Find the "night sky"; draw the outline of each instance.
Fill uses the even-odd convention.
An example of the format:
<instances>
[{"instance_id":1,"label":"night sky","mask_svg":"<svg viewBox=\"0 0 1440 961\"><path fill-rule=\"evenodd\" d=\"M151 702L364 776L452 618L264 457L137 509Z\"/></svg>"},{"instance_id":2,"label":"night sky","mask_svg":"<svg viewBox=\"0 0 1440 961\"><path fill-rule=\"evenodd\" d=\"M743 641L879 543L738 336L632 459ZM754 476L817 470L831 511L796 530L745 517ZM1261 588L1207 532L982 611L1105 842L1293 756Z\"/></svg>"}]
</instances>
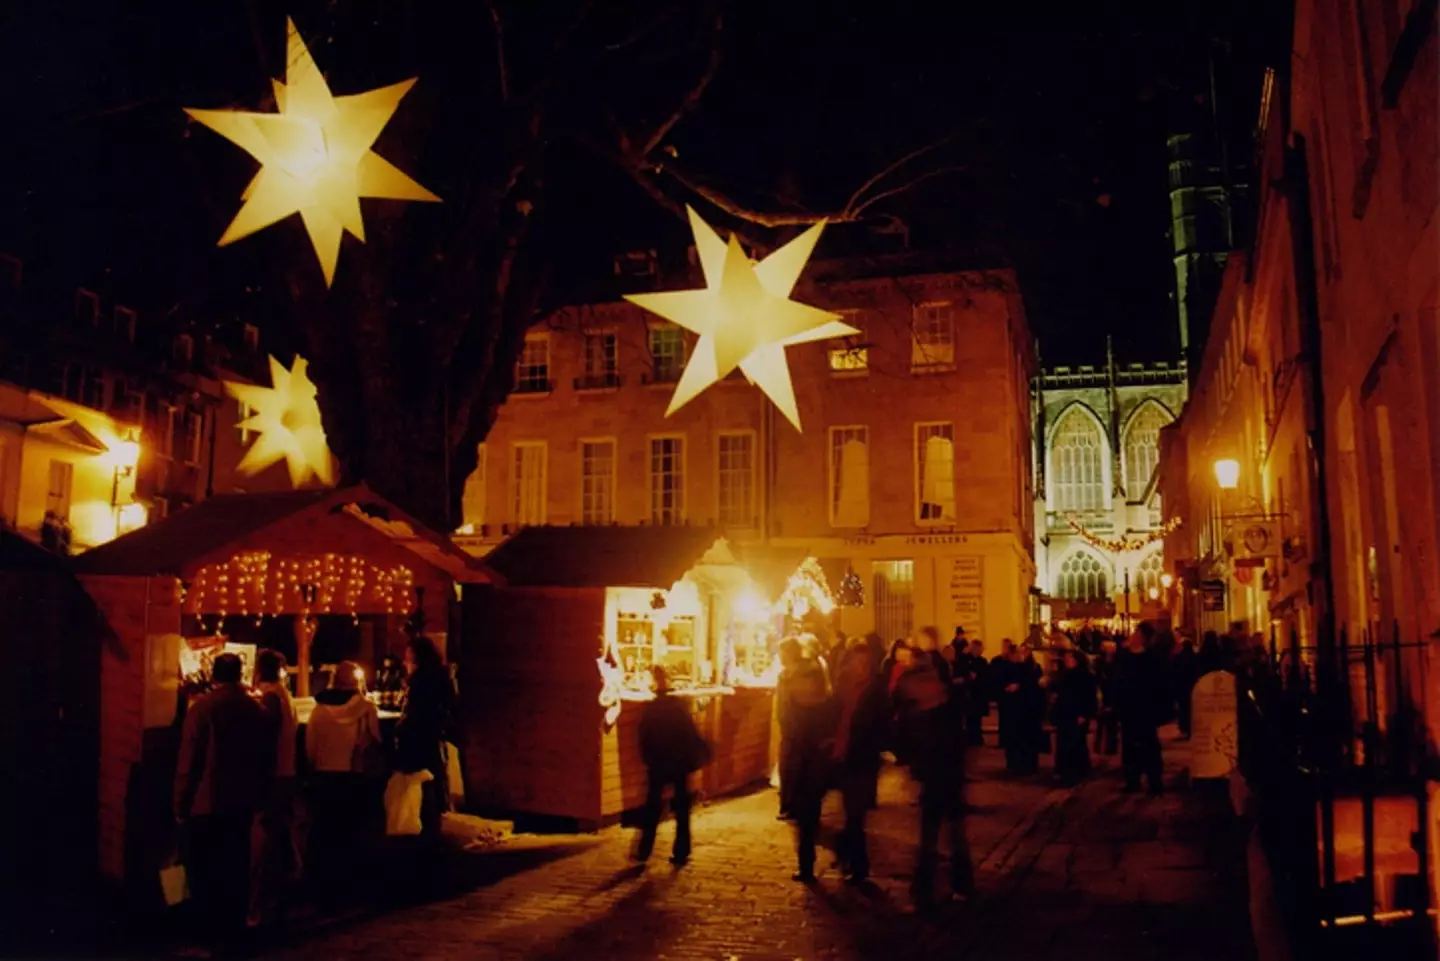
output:
<instances>
[{"instance_id":1,"label":"night sky","mask_svg":"<svg viewBox=\"0 0 1440 961\"><path fill-rule=\"evenodd\" d=\"M1166 188L1165 135L1210 123L1210 57L1216 56L1221 123L1244 161L1263 70L1288 41L1285 5L1274 0L1222 3L1176 0L1140 19L1067 5L1063 15L1020 3L943 12L938 4L736 0L725 5L724 62L698 108L670 138L684 170L753 207L835 209L871 174L919 145L953 138L914 164L914 173L955 167L875 210L904 219L914 246L955 248L973 266L1015 266L1046 364L1101 361L1108 333L1121 360L1173 359L1176 347ZM484 152L484 119L455 112L468 92L493 84L492 39L475 19L422 44L384 20L397 4L350 0L343 26L334 26L334 4L223 0L126 3L61 0L0 13L0 78L17 96L1 108L12 137L4 150L0 244L66 269L77 284L99 269L141 278L151 301L204 309L275 281L273 258L305 249L298 219L219 252L210 246L232 214L252 163L226 142L185 122L180 106L257 107L281 58L285 13L293 13L337 94L417 75L422 79L385 135L424 144L409 155L383 137L377 148L445 196L456 166ZM608 171L561 192L574 210L568 256L577 275L607 264L614 247L684 245L688 232L622 176ZM616 70L610 86L635 94L621 119L658 117L704 68L707 38L686 4L648 49L639 43L629 73ZM846 249L854 226L835 228L819 255ZM517 45L531 25L517 16L511 22ZM631 3L628 8L652 17L660 4ZM537 0L530 14L553 12Z\"/></svg>"}]
</instances>

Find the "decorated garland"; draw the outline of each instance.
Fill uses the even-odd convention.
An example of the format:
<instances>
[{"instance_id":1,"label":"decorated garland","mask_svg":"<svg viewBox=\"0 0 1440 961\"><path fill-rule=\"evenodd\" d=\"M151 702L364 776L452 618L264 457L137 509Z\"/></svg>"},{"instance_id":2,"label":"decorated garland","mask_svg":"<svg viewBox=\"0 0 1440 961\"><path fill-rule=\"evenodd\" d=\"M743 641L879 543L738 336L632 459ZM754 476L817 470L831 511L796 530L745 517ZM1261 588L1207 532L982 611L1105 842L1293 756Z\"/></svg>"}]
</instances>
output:
<instances>
[{"instance_id":1,"label":"decorated garland","mask_svg":"<svg viewBox=\"0 0 1440 961\"><path fill-rule=\"evenodd\" d=\"M1092 547L1112 553L1120 553L1139 550L1159 541L1177 529L1182 523L1182 517L1172 517L1158 528L1135 537L1106 538L1087 529L1076 519L1075 515L1067 513L1065 518L1073 531Z\"/></svg>"}]
</instances>

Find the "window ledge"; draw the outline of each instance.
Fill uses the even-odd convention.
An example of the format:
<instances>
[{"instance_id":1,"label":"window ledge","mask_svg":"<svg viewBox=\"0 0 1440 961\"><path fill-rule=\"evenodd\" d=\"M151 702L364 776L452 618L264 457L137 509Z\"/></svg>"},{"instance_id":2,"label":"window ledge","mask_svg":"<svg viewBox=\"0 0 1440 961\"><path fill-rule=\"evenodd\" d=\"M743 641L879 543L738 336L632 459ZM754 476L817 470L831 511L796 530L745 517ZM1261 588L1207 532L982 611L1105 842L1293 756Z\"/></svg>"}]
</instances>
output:
<instances>
[{"instance_id":1,"label":"window ledge","mask_svg":"<svg viewBox=\"0 0 1440 961\"><path fill-rule=\"evenodd\" d=\"M912 363L909 373L919 375L934 374L954 372L957 366L952 362L942 362L940 363L918 364Z\"/></svg>"},{"instance_id":2,"label":"window ledge","mask_svg":"<svg viewBox=\"0 0 1440 961\"><path fill-rule=\"evenodd\" d=\"M599 386L575 387L575 393L582 395L595 395L612 394L616 393L621 389L617 384L610 386Z\"/></svg>"},{"instance_id":3,"label":"window ledge","mask_svg":"<svg viewBox=\"0 0 1440 961\"><path fill-rule=\"evenodd\" d=\"M837 379L850 379L867 377L870 372L868 368L861 368L857 369L831 369L830 376Z\"/></svg>"},{"instance_id":4,"label":"window ledge","mask_svg":"<svg viewBox=\"0 0 1440 961\"><path fill-rule=\"evenodd\" d=\"M553 392L552 390L517 390L510 393L509 398L513 399L526 398L547 398L551 396Z\"/></svg>"}]
</instances>

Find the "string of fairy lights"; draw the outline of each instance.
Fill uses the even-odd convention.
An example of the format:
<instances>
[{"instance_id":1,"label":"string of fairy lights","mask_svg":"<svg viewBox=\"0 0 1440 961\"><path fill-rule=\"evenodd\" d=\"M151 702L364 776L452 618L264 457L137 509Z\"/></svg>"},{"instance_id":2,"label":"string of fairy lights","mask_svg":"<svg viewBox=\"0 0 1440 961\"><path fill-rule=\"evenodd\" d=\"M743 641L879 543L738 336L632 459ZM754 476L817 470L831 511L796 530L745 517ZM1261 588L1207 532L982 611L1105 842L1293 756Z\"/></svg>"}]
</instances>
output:
<instances>
[{"instance_id":1,"label":"string of fairy lights","mask_svg":"<svg viewBox=\"0 0 1440 961\"><path fill-rule=\"evenodd\" d=\"M1159 528L1136 535L1126 535L1116 538L1105 537L1088 529L1072 514L1065 514L1067 522L1076 534L1089 545L1100 550L1116 554L1140 550L1162 540L1171 533L1178 529L1182 521L1181 517L1173 517L1163 523Z\"/></svg>"},{"instance_id":2,"label":"string of fairy lights","mask_svg":"<svg viewBox=\"0 0 1440 961\"><path fill-rule=\"evenodd\" d=\"M229 616L254 617L258 626L264 617L298 613L306 621L314 614L349 614L356 623L362 613L409 616L414 608L414 572L403 564L384 569L357 555L329 553L307 558L274 558L267 550L236 553L226 561L201 567L190 585L181 589L183 609L203 620L214 615L217 633Z\"/></svg>"}]
</instances>

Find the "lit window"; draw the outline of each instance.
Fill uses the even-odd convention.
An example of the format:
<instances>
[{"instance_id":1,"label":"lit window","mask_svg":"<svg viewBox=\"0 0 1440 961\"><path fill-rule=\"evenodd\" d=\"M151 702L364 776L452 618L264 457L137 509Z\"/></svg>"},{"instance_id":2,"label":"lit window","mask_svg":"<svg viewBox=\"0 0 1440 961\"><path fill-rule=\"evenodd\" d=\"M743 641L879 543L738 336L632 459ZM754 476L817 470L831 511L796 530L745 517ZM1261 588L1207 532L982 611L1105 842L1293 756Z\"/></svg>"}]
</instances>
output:
<instances>
[{"instance_id":1,"label":"lit window","mask_svg":"<svg viewBox=\"0 0 1440 961\"><path fill-rule=\"evenodd\" d=\"M548 393L551 389L551 382L549 376L549 338L547 334L527 335L517 362L515 393Z\"/></svg>"},{"instance_id":2,"label":"lit window","mask_svg":"<svg viewBox=\"0 0 1440 961\"><path fill-rule=\"evenodd\" d=\"M1143 598L1147 597L1149 590L1153 588L1158 590L1161 586L1160 579L1163 563L1161 550L1155 550L1137 565L1135 576L1135 589L1139 596Z\"/></svg>"},{"instance_id":3,"label":"lit window","mask_svg":"<svg viewBox=\"0 0 1440 961\"><path fill-rule=\"evenodd\" d=\"M839 373L863 371L868 370L869 351L866 326L859 311L845 311L841 313L844 322L860 330L860 334L830 341L828 349L829 366L831 371Z\"/></svg>"},{"instance_id":4,"label":"lit window","mask_svg":"<svg viewBox=\"0 0 1440 961\"><path fill-rule=\"evenodd\" d=\"M831 526L839 528L863 528L869 525L869 485L868 430L865 426L830 427L829 436L829 509Z\"/></svg>"},{"instance_id":5,"label":"lit window","mask_svg":"<svg viewBox=\"0 0 1440 961\"><path fill-rule=\"evenodd\" d=\"M611 388L619 386L617 336L613 333L596 333L584 335L584 377L579 387L583 389Z\"/></svg>"},{"instance_id":6,"label":"lit window","mask_svg":"<svg viewBox=\"0 0 1440 961\"><path fill-rule=\"evenodd\" d=\"M1172 420L1164 409L1156 403L1146 402L1132 415L1126 430L1124 447L1126 492L1132 500L1141 497L1148 486L1158 461L1158 444L1159 430Z\"/></svg>"},{"instance_id":7,"label":"lit window","mask_svg":"<svg viewBox=\"0 0 1440 961\"><path fill-rule=\"evenodd\" d=\"M911 368L916 370L952 367L955 361L954 336L954 313L951 304L928 304L915 308L912 324L913 328Z\"/></svg>"},{"instance_id":8,"label":"lit window","mask_svg":"<svg viewBox=\"0 0 1440 961\"><path fill-rule=\"evenodd\" d=\"M1052 510L1057 512L1101 509L1104 505L1105 483L1103 466L1104 446L1098 422L1076 406L1063 415L1052 436L1050 451L1050 475L1053 499Z\"/></svg>"},{"instance_id":9,"label":"lit window","mask_svg":"<svg viewBox=\"0 0 1440 961\"><path fill-rule=\"evenodd\" d=\"M546 472L547 446L544 441L536 442L522 442L515 444L513 453L512 520L517 525L543 525L546 520Z\"/></svg>"},{"instance_id":10,"label":"lit window","mask_svg":"<svg viewBox=\"0 0 1440 961\"><path fill-rule=\"evenodd\" d=\"M652 383L673 383L679 380L686 363L686 346L683 330L674 324L658 324L650 327L648 334L648 345L652 361Z\"/></svg>"},{"instance_id":11,"label":"lit window","mask_svg":"<svg viewBox=\"0 0 1440 961\"><path fill-rule=\"evenodd\" d=\"M462 524L472 532L477 531L485 524L486 489L486 444L479 444L477 451L477 461L475 469L466 479L462 494Z\"/></svg>"},{"instance_id":12,"label":"lit window","mask_svg":"<svg viewBox=\"0 0 1440 961\"><path fill-rule=\"evenodd\" d=\"M755 435L748 432L718 434L718 467L719 521L724 528L751 529L755 524Z\"/></svg>"},{"instance_id":13,"label":"lit window","mask_svg":"<svg viewBox=\"0 0 1440 961\"><path fill-rule=\"evenodd\" d=\"M915 449L917 505L917 520L930 523L953 522L956 518L954 429L952 423L918 423L915 428Z\"/></svg>"},{"instance_id":14,"label":"lit window","mask_svg":"<svg viewBox=\"0 0 1440 961\"><path fill-rule=\"evenodd\" d=\"M872 581L876 631L884 640L908 638L912 632L914 619L913 595L914 575L914 561L908 560L877 561L872 564Z\"/></svg>"},{"instance_id":15,"label":"lit window","mask_svg":"<svg viewBox=\"0 0 1440 961\"><path fill-rule=\"evenodd\" d=\"M676 436L650 438L650 482L651 522L658 525L670 525L683 523L685 516L684 438Z\"/></svg>"},{"instance_id":16,"label":"lit window","mask_svg":"<svg viewBox=\"0 0 1440 961\"><path fill-rule=\"evenodd\" d=\"M52 459L49 463L49 471L46 502L46 511L53 514L60 519L68 519L70 515L71 496L73 481L73 466L70 462Z\"/></svg>"},{"instance_id":17,"label":"lit window","mask_svg":"<svg viewBox=\"0 0 1440 961\"><path fill-rule=\"evenodd\" d=\"M1068 556L1062 563L1057 585L1057 596L1071 600L1090 602L1109 600L1108 578L1106 568L1095 555L1085 551L1078 551Z\"/></svg>"},{"instance_id":18,"label":"lit window","mask_svg":"<svg viewBox=\"0 0 1440 961\"><path fill-rule=\"evenodd\" d=\"M588 525L607 525L614 522L615 454L615 442L611 440L593 440L581 442L581 523Z\"/></svg>"}]
</instances>

